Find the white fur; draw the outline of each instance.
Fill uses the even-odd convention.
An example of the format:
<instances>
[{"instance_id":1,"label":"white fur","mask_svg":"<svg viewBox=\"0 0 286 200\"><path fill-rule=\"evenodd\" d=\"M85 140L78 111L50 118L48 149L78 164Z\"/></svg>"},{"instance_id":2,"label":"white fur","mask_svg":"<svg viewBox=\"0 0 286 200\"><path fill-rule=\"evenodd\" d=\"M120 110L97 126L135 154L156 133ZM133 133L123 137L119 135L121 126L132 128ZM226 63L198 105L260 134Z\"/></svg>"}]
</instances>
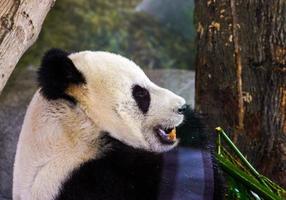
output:
<instances>
[{"instance_id":1,"label":"white fur","mask_svg":"<svg viewBox=\"0 0 286 200\"><path fill-rule=\"evenodd\" d=\"M114 137L131 146L157 152L168 151L176 145L164 145L156 138L153 128L157 125L161 125L167 128L179 125L184 118L175 111L185 103L184 99L165 89L158 86L151 82L140 68L133 62L123 57L110 53L85 51L69 55L77 69L85 76L87 84L83 86L70 86L66 92L75 97L78 101L77 106L71 106L64 100L47 101L37 90L28 108L18 143L14 167L13 200L50 200L57 195L62 183L68 176L72 170L78 167L87 160L101 156L102 150L98 148L100 144L98 138L103 130L108 132ZM149 110L145 115L141 113L132 97L131 88L135 83L149 90L151 97L151 102Z\"/></svg>"}]
</instances>

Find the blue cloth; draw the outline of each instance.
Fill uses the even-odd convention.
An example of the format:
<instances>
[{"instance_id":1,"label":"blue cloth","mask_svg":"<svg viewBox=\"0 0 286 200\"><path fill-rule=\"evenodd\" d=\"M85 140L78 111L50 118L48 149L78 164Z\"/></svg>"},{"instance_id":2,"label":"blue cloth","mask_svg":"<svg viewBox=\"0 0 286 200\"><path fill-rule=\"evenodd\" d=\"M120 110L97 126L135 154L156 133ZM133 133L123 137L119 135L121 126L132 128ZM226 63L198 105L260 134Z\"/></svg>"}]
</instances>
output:
<instances>
[{"instance_id":1,"label":"blue cloth","mask_svg":"<svg viewBox=\"0 0 286 200\"><path fill-rule=\"evenodd\" d=\"M184 147L181 147L169 152L164 155L164 162L163 167L162 178L160 186L160 191L159 200L213 200L213 187L214 183L213 176L213 167L211 155L208 151L200 149Z\"/></svg>"}]
</instances>

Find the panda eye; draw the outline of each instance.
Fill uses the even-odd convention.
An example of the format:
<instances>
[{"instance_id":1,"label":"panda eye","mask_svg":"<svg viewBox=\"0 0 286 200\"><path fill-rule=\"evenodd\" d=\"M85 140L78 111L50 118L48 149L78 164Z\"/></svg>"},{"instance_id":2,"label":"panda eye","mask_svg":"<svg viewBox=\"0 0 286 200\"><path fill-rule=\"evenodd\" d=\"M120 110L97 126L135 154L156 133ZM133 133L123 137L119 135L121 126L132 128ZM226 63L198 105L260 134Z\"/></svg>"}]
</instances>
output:
<instances>
[{"instance_id":1,"label":"panda eye","mask_svg":"<svg viewBox=\"0 0 286 200\"><path fill-rule=\"evenodd\" d=\"M142 87L138 85L135 85L132 89L132 93L133 97L135 100L139 108L144 114L147 113L148 110L150 105L150 95L149 91L145 88Z\"/></svg>"},{"instance_id":2,"label":"panda eye","mask_svg":"<svg viewBox=\"0 0 286 200\"><path fill-rule=\"evenodd\" d=\"M134 96L138 97L139 98L143 98L147 96L148 96L148 91L144 88L139 88L140 86L137 88L137 86L134 90Z\"/></svg>"}]
</instances>

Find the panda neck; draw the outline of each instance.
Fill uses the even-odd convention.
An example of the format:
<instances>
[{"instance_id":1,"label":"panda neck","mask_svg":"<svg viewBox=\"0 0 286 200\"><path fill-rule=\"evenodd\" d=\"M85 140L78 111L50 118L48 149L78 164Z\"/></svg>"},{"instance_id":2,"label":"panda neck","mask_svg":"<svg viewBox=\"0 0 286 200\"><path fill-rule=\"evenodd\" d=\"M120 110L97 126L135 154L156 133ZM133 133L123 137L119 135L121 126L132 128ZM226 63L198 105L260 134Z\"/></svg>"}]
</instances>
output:
<instances>
[{"instance_id":1,"label":"panda neck","mask_svg":"<svg viewBox=\"0 0 286 200\"><path fill-rule=\"evenodd\" d=\"M108 157L113 157L115 161L118 157L121 161L120 163L122 163L126 162L125 164L132 162L132 164L135 160L139 159L142 165L142 160L146 160L145 159L149 160L154 158L156 159L162 155L160 153L152 152L139 148L135 148L135 147L128 145L122 142L117 139L113 138L110 134L106 132L102 132L102 134L100 138L99 137L101 148L105 150L102 153L102 155Z\"/></svg>"}]
</instances>

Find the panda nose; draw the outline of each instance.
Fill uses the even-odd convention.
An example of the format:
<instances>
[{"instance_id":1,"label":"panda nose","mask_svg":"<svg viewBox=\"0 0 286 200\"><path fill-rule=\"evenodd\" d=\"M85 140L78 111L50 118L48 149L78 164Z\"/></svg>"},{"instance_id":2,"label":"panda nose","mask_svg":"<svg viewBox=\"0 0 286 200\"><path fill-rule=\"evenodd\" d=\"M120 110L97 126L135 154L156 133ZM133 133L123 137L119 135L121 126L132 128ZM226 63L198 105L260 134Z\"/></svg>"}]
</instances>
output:
<instances>
[{"instance_id":1,"label":"panda nose","mask_svg":"<svg viewBox=\"0 0 286 200\"><path fill-rule=\"evenodd\" d=\"M184 114L188 107L187 103L186 105L185 103L182 107L178 108L177 113L180 114Z\"/></svg>"}]
</instances>

